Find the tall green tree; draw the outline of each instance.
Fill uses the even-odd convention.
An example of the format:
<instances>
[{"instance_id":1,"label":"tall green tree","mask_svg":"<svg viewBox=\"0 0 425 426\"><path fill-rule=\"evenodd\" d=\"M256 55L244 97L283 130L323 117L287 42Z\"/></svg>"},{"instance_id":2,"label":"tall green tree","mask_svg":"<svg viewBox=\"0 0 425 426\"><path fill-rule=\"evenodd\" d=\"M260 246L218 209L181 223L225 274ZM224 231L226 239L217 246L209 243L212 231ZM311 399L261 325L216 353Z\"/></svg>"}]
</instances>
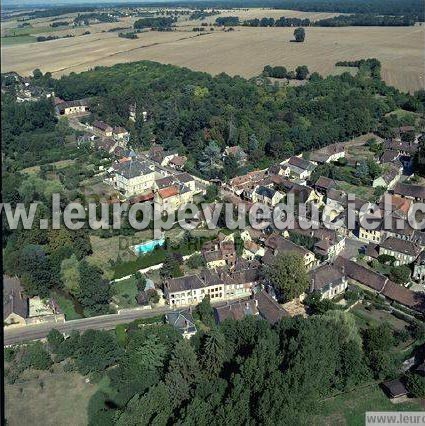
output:
<instances>
[{"instance_id":1,"label":"tall green tree","mask_svg":"<svg viewBox=\"0 0 425 426\"><path fill-rule=\"evenodd\" d=\"M299 42L304 42L305 38L305 32L304 28L300 27L294 30L294 36L296 41Z\"/></svg>"},{"instance_id":2,"label":"tall green tree","mask_svg":"<svg viewBox=\"0 0 425 426\"><path fill-rule=\"evenodd\" d=\"M307 66L303 65L302 66L298 66L295 71L296 73L296 78L299 80L305 80L307 77L309 73Z\"/></svg>"},{"instance_id":3,"label":"tall green tree","mask_svg":"<svg viewBox=\"0 0 425 426\"><path fill-rule=\"evenodd\" d=\"M265 265L263 271L266 278L281 294L282 299L287 300L291 300L301 295L309 287L309 280L303 257L296 253L290 252L288 253L282 253L277 255L275 260L273 266Z\"/></svg>"},{"instance_id":4,"label":"tall green tree","mask_svg":"<svg viewBox=\"0 0 425 426\"><path fill-rule=\"evenodd\" d=\"M218 375L222 367L226 357L226 342L223 334L217 329L212 329L205 335L202 343L201 360L202 365L208 377L214 377Z\"/></svg>"},{"instance_id":5,"label":"tall green tree","mask_svg":"<svg viewBox=\"0 0 425 426\"><path fill-rule=\"evenodd\" d=\"M201 371L197 356L193 348L187 340L180 340L176 345L171 356L168 372L165 378L165 382L170 392L170 396L176 406L189 399L193 396L194 389L201 376Z\"/></svg>"},{"instance_id":6,"label":"tall green tree","mask_svg":"<svg viewBox=\"0 0 425 426\"><path fill-rule=\"evenodd\" d=\"M102 271L98 268L89 264L86 260L80 261L79 270L80 279L79 284L78 300L82 304L89 314L93 315L100 314L104 314L109 312L109 304L111 296L110 283L102 278Z\"/></svg>"}]
</instances>

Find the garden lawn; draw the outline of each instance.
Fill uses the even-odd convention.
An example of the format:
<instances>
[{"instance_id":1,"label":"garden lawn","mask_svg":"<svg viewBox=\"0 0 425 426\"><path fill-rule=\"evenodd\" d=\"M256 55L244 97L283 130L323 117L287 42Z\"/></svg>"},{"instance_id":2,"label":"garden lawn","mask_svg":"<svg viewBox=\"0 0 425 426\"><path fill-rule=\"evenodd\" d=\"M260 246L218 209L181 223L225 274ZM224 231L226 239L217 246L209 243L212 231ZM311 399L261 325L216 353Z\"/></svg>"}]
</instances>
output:
<instances>
[{"instance_id":1,"label":"garden lawn","mask_svg":"<svg viewBox=\"0 0 425 426\"><path fill-rule=\"evenodd\" d=\"M389 323L391 327L395 330L401 330L408 326L408 323L396 317L389 312L382 310L377 309L372 306L370 311L366 309L362 304L358 304L350 311L356 318L356 320L359 320L359 326L363 329L363 325L368 324L372 326L376 326L384 322Z\"/></svg>"},{"instance_id":2,"label":"garden lawn","mask_svg":"<svg viewBox=\"0 0 425 426\"><path fill-rule=\"evenodd\" d=\"M374 193L374 188L370 186L359 186L350 184L346 182L338 181L337 184L338 189L344 191L348 194L355 194L356 197L362 200L367 201L373 201L375 200Z\"/></svg>"},{"instance_id":3,"label":"garden lawn","mask_svg":"<svg viewBox=\"0 0 425 426\"><path fill-rule=\"evenodd\" d=\"M138 291L136 284L135 277L130 277L132 278L112 283L113 301L118 304L119 308L129 308L137 306L136 298Z\"/></svg>"},{"instance_id":4,"label":"garden lawn","mask_svg":"<svg viewBox=\"0 0 425 426\"><path fill-rule=\"evenodd\" d=\"M56 293L55 292L54 297L54 298L58 304L64 314L67 321L82 318L82 316L81 315L77 313L71 300L68 299L63 296Z\"/></svg>"}]
</instances>

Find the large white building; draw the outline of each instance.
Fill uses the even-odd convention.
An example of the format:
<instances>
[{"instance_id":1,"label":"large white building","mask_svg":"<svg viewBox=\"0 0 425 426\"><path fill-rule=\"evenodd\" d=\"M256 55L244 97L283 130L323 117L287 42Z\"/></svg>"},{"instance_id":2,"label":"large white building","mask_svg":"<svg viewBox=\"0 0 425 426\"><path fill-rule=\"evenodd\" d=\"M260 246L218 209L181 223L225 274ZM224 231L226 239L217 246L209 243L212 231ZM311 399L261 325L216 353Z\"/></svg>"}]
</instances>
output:
<instances>
[{"instance_id":1,"label":"large white building","mask_svg":"<svg viewBox=\"0 0 425 426\"><path fill-rule=\"evenodd\" d=\"M154 164L149 162L141 162L137 160L131 160L113 165L113 174L112 181L115 188L121 192L127 197L139 194L141 194L150 190L154 187L155 180L163 176L160 173L156 171Z\"/></svg>"}]
</instances>

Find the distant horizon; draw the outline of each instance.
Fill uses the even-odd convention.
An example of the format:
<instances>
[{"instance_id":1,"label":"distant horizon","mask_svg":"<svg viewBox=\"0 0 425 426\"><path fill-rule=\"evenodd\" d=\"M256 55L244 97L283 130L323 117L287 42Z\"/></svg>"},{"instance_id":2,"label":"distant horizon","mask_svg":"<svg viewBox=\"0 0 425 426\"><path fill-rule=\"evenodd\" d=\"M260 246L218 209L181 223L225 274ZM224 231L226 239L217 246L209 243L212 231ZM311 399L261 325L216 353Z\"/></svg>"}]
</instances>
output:
<instances>
[{"instance_id":1,"label":"distant horizon","mask_svg":"<svg viewBox=\"0 0 425 426\"><path fill-rule=\"evenodd\" d=\"M147 3L145 4L156 3L181 3L177 0L176 1L162 0L95 0L97 1L89 0L63 0L59 2L55 0L45 0L41 1L37 0L26 0L22 1L10 0L6 0L2 2L1 7L7 6L9 7L13 6L18 8L31 6L32 7L56 7L84 5L85 6L96 6L100 4L110 4L110 5L131 3L138 4ZM184 2L190 3L205 2L202 0L184 0Z\"/></svg>"},{"instance_id":2,"label":"distant horizon","mask_svg":"<svg viewBox=\"0 0 425 426\"><path fill-rule=\"evenodd\" d=\"M51 7L74 6L78 5L85 6L107 5L126 4L130 3L135 4L170 3L179 3L175 0L107 0L62 0L58 2L54 0L25 0L21 1L11 0L6 0L2 2L1 7L5 7L3 6L20 8L23 7ZM185 2L194 3L203 0L185 0Z\"/></svg>"}]
</instances>

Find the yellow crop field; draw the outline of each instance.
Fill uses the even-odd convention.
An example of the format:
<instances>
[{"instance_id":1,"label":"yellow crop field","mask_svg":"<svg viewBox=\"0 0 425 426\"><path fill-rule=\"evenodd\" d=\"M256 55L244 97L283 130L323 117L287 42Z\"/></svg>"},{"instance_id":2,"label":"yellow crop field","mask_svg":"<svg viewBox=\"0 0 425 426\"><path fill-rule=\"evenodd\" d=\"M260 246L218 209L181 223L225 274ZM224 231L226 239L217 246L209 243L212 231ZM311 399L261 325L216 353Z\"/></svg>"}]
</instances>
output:
<instances>
[{"instance_id":1,"label":"yellow crop field","mask_svg":"<svg viewBox=\"0 0 425 426\"><path fill-rule=\"evenodd\" d=\"M115 24L93 25L88 28L93 34L38 43L25 43L2 46L2 71L15 71L27 76L36 68L52 72L55 76L89 69L99 65L109 66L116 63L136 61L145 59L182 66L215 74L223 72L233 75L251 77L259 74L265 65L283 65L289 69L306 64L311 72L317 71L324 76L335 72L334 64L338 61L375 57L381 61L383 78L388 83L404 91L416 91L424 86L424 75L425 53L423 49L425 26L397 27L346 27L334 28L312 27L306 29L306 42L293 44L293 28L258 28L236 27L234 31L229 32L217 27L201 36L191 31L194 21L180 21L179 31L163 32L148 31L140 34L137 40L119 38L117 34L103 31L112 27L131 25L131 20L127 19ZM290 16L289 12L299 15L303 12L288 11L273 11L257 9L244 12L247 17L276 16ZM232 11L236 15L243 17L243 11Z\"/></svg>"}]
</instances>

